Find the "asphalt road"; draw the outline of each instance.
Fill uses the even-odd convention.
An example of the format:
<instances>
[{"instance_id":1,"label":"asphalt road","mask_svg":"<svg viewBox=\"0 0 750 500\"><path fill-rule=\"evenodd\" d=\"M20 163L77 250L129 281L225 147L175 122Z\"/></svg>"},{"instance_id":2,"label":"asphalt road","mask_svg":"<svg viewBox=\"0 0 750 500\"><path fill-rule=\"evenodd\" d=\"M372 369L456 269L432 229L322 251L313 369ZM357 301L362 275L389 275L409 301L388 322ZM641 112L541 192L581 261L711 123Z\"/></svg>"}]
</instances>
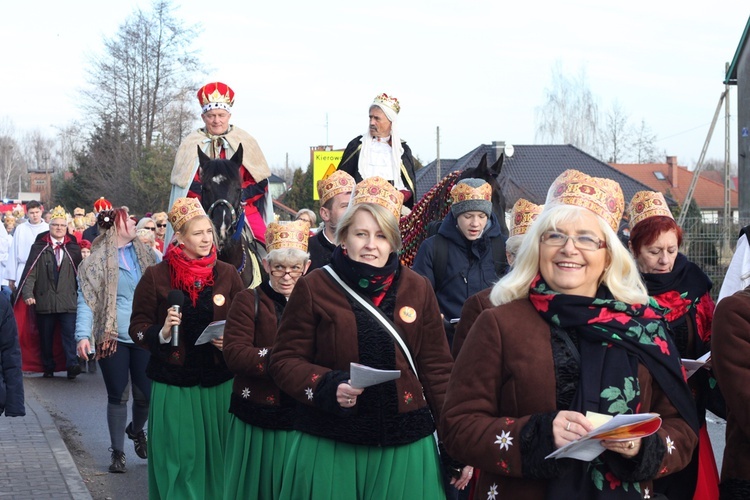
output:
<instances>
[{"instance_id":1,"label":"asphalt road","mask_svg":"<svg viewBox=\"0 0 750 500\"><path fill-rule=\"evenodd\" d=\"M94 500L135 500L148 498L147 471L147 461L136 456L131 441L125 438L125 447L127 470L126 474L113 474L108 472L110 461L110 441L106 418L107 395L106 389L99 370L96 374L81 374L74 380L68 380L64 373L57 373L53 379L45 379L38 375L26 375L24 379L26 392L33 391L39 401L48 411L54 420Z\"/></svg>"}]
</instances>

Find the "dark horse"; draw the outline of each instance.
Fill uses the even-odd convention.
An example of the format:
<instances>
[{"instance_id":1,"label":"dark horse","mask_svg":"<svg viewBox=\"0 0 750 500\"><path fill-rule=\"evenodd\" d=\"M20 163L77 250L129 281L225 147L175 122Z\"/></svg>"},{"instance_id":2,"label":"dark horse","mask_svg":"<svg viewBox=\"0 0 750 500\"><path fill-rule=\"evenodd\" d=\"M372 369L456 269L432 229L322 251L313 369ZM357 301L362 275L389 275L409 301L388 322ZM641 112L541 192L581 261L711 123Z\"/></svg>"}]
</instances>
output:
<instances>
[{"instance_id":1,"label":"dark horse","mask_svg":"<svg viewBox=\"0 0 750 500\"><path fill-rule=\"evenodd\" d=\"M241 144L231 159L211 159L198 147L199 167L202 189L201 204L216 228L218 244L217 253L218 259L235 266L246 287L253 288L265 279L261 261L266 254L264 246L252 236L252 232L245 220L244 204L241 200L242 189L239 170L242 164L243 150Z\"/></svg>"},{"instance_id":2,"label":"dark horse","mask_svg":"<svg viewBox=\"0 0 750 500\"><path fill-rule=\"evenodd\" d=\"M427 226L430 222L443 219L447 214L450 207L450 192L453 186L462 179L471 178L479 178L485 180L492 188L492 200L493 210L500 224L504 235L508 236L508 230L505 220L505 199L497 179L501 171L505 155L501 154L498 160L491 166L487 167L487 156L485 153L477 167L460 171L451 172L421 198L415 205L411 213L400 219L400 227L403 244L400 259L403 265L411 266L419 247L427 236Z\"/></svg>"}]
</instances>

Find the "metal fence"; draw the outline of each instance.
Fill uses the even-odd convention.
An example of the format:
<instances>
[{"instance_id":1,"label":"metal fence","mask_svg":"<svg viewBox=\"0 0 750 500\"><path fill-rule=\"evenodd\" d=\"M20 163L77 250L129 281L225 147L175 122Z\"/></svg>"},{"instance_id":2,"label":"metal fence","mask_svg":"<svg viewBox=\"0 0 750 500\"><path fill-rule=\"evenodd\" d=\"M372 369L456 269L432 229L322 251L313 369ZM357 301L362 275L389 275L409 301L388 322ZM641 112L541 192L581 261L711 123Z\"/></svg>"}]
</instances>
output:
<instances>
[{"instance_id":1,"label":"metal fence","mask_svg":"<svg viewBox=\"0 0 750 500\"><path fill-rule=\"evenodd\" d=\"M687 218L683 225L683 243L680 251L701 268L712 281L713 285L711 293L715 301L717 298L728 267L732 258L740 229L746 225L750 224L750 220L735 222L726 227L720 222L706 222L701 218Z\"/></svg>"}]
</instances>

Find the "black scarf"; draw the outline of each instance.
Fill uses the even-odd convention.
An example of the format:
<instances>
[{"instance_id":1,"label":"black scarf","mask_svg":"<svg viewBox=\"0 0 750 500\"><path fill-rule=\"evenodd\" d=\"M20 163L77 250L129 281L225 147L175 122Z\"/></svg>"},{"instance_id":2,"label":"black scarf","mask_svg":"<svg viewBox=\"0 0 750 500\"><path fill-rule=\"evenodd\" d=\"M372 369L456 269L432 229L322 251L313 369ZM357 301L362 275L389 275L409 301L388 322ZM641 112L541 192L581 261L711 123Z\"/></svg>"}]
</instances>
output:
<instances>
[{"instance_id":1,"label":"black scarf","mask_svg":"<svg viewBox=\"0 0 750 500\"><path fill-rule=\"evenodd\" d=\"M581 364L579 387L570 409L584 414L589 411L612 415L627 413L638 413L640 409L640 388L638 384L638 362L645 365L682 417L698 433L698 421L692 396L687 385L677 350L667 332L661 314L650 305L627 304L614 299L606 286L600 285L595 298L557 293L551 289L540 275L531 284L529 299L542 317L549 323L566 330L573 329L578 335ZM608 468L599 458L591 462L592 468L582 467L583 473L578 479L594 486L597 469L604 478ZM627 491L622 487L610 492L614 498L627 498L635 492L632 488ZM561 478L560 487L564 489L573 478Z\"/></svg>"},{"instance_id":2,"label":"black scarf","mask_svg":"<svg viewBox=\"0 0 750 500\"><path fill-rule=\"evenodd\" d=\"M341 247L337 246L334 250L331 257L331 266L349 286L371 299L376 306L378 306L393 282L399 269L399 261L396 252L391 253L385 265L381 268L352 260Z\"/></svg>"}]
</instances>

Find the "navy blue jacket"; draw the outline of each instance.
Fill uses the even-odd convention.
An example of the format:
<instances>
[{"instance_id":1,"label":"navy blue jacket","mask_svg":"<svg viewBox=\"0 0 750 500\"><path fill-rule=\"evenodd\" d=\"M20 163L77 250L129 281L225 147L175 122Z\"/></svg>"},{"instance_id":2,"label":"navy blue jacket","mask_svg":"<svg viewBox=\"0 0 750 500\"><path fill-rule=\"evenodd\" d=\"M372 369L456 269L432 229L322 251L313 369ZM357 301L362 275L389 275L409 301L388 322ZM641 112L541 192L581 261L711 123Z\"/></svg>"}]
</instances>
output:
<instances>
[{"instance_id":1,"label":"navy blue jacket","mask_svg":"<svg viewBox=\"0 0 750 500\"><path fill-rule=\"evenodd\" d=\"M456 219L450 211L440 226L438 233L447 239L447 268L443 274L444 278L439 287L435 290L440 310L446 320L459 318L463 304L471 296L480 291L493 285L498 279L493 260L491 238L505 238L495 215L492 214L482 236L474 241L467 240L458 228ZM436 235L424 240L418 251L412 269L430 280L434 289L436 285L433 269L434 250Z\"/></svg>"},{"instance_id":2,"label":"navy blue jacket","mask_svg":"<svg viewBox=\"0 0 750 500\"><path fill-rule=\"evenodd\" d=\"M22 369L22 361L17 328L11 304L4 294L0 294L0 414L13 417L18 416L25 416L24 391Z\"/></svg>"}]
</instances>

